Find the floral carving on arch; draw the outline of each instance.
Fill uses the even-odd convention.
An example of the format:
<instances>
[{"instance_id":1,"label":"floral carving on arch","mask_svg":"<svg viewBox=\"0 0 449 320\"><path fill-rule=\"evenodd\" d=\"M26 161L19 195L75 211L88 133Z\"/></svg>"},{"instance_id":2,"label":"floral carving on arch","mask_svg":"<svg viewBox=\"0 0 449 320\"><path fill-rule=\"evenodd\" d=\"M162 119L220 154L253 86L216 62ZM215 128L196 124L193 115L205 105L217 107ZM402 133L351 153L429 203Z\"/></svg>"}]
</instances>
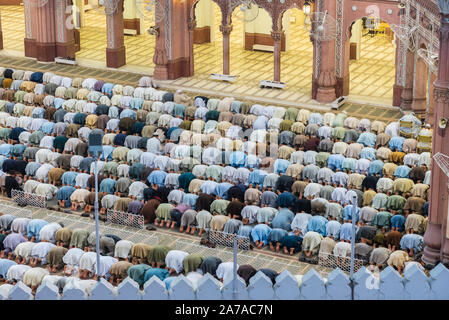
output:
<instances>
[{"instance_id":1,"label":"floral carving on arch","mask_svg":"<svg viewBox=\"0 0 449 320\"><path fill-rule=\"evenodd\" d=\"M292 8L296 8L301 9L304 5L305 0L253 0L258 6L266 11L270 15L272 22L272 31L282 31L282 18L284 13L288 10ZM232 13L237 7L244 2L241 0L211 0L219 6L222 16L222 25L228 25L232 24ZM200 0L193 0L189 6L189 21L195 20L195 9L197 5Z\"/></svg>"}]
</instances>

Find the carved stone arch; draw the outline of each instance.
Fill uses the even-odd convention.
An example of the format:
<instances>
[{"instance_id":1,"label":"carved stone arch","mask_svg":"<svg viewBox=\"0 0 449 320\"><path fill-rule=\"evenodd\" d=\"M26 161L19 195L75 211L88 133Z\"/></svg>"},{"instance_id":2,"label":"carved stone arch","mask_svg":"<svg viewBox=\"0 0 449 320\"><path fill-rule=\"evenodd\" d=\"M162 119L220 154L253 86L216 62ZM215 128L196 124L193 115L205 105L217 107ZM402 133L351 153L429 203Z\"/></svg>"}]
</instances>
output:
<instances>
[{"instance_id":1,"label":"carved stone arch","mask_svg":"<svg viewBox=\"0 0 449 320\"><path fill-rule=\"evenodd\" d=\"M277 21L278 25L281 28L278 30L283 30L282 20L285 13L286 12L291 9L293 9L295 8L301 11L304 5L304 2L300 1L292 1L291 5L288 7L284 9L286 10L281 11Z\"/></svg>"},{"instance_id":2,"label":"carved stone arch","mask_svg":"<svg viewBox=\"0 0 449 320\"><path fill-rule=\"evenodd\" d=\"M282 31L282 18L284 13L289 9L293 7L302 8L304 5L305 0L286 0L282 3L279 1L273 1L269 2L265 0L255 0L256 4L260 7L266 10L269 14L272 20L272 31Z\"/></svg>"},{"instance_id":3,"label":"carved stone arch","mask_svg":"<svg viewBox=\"0 0 449 320\"><path fill-rule=\"evenodd\" d=\"M355 11L349 11L345 12L346 16L343 22L343 30L347 30L354 22L360 19L365 18L372 17L373 15L368 13L367 11L370 6L369 2L365 3L361 2L352 1L344 6L350 6L354 5L358 9ZM379 4L379 11L377 16L375 17L383 21L384 21L390 25L395 24L400 25L400 20L399 9L396 4ZM391 10L391 14L388 14L388 10Z\"/></svg>"},{"instance_id":4,"label":"carved stone arch","mask_svg":"<svg viewBox=\"0 0 449 320\"><path fill-rule=\"evenodd\" d=\"M356 10L348 10L344 11L344 16L343 21L340 22L341 29L341 33L337 35L337 40L341 38L340 45L336 45L336 55L340 58L336 58L337 84L336 92L338 96L346 95L350 94L350 79L349 62L351 30L354 23L360 19L374 17L380 20L384 21L390 25L395 24L399 25L400 22L397 13L399 13L399 7L394 8L392 5L383 5L378 8L378 11L373 14L371 12L369 3L365 3L350 1L347 5L352 9L352 6L356 7ZM399 65L395 64L396 74L401 71ZM394 92L393 97L399 96L396 100L400 100L400 94ZM395 90L396 84L394 84L393 91ZM391 14L388 14L388 10L391 10ZM396 105L401 102L400 101L398 103L392 103ZM337 18L337 25L339 22ZM396 51L397 56L398 51Z\"/></svg>"},{"instance_id":5,"label":"carved stone arch","mask_svg":"<svg viewBox=\"0 0 449 320\"><path fill-rule=\"evenodd\" d=\"M360 15L359 17L355 17L350 19L349 21L345 21L344 26L344 39L345 41L350 39L351 33L351 29L355 22L360 19L372 17L373 16L365 15ZM393 20L394 19L387 19L391 21L387 21L387 20L380 17L378 18L383 21L384 21L390 25L395 24ZM392 32L394 32L395 33L393 29Z\"/></svg>"},{"instance_id":6,"label":"carved stone arch","mask_svg":"<svg viewBox=\"0 0 449 320\"><path fill-rule=\"evenodd\" d=\"M222 15L221 24L221 25L226 26L231 25L232 23L232 14L235 8L237 8L242 2L239 0L211 0L214 2L219 6Z\"/></svg>"},{"instance_id":7,"label":"carved stone arch","mask_svg":"<svg viewBox=\"0 0 449 320\"><path fill-rule=\"evenodd\" d=\"M189 9L188 22L191 21L196 21L196 18L195 11L197 4L202 0L193 0L191 4L189 5Z\"/></svg>"}]
</instances>

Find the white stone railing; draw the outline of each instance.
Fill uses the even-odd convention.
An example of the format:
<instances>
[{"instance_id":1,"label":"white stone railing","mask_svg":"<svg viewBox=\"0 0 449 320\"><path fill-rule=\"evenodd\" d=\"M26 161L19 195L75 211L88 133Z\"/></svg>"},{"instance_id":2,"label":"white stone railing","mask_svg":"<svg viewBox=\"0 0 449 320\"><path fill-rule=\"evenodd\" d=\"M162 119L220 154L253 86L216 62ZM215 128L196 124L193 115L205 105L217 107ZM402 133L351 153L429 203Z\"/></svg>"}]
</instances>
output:
<instances>
[{"instance_id":1,"label":"white stone railing","mask_svg":"<svg viewBox=\"0 0 449 320\"><path fill-rule=\"evenodd\" d=\"M166 290L165 283L155 276L145 283L142 291L136 282L128 277L116 287L103 279L99 282L88 292L72 287L59 294L57 287L50 283L39 286L34 297L31 293L31 289L21 282L17 283L9 292L0 291L0 298L10 300L157 300L231 300L233 296L232 280L223 285L208 273L200 279L196 288L185 276L180 276L172 282L170 290ZM276 279L275 286L262 272L258 272L250 281L248 287L240 277L237 282L237 298L255 300L311 300L347 300L351 299L350 281L347 275L337 268L324 280L316 270L312 269L299 280L287 271L282 272ZM354 297L358 300L367 300L376 299L380 300L401 299L409 300L420 299L434 299L445 300L449 299L449 271L441 263L431 271L430 278L415 266L408 269L403 277L390 266L380 273L378 281L369 270L363 267L355 275Z\"/></svg>"}]
</instances>

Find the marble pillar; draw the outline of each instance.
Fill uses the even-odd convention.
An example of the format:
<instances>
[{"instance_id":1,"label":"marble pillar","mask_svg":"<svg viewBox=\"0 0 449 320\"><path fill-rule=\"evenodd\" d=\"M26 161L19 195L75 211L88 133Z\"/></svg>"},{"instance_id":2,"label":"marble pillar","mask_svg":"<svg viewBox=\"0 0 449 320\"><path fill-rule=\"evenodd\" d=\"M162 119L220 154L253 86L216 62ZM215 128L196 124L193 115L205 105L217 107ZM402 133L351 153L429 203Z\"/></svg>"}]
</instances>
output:
<instances>
[{"instance_id":1,"label":"marble pillar","mask_svg":"<svg viewBox=\"0 0 449 320\"><path fill-rule=\"evenodd\" d=\"M188 29L194 27L193 16L191 13L192 7L191 1L158 0L161 2L161 8L164 8L164 19L156 23L156 27L158 31L156 38L156 47L153 59L155 67L153 75L155 79L161 80L174 79L191 76L193 72L193 34L190 34L192 30Z\"/></svg>"},{"instance_id":2,"label":"marble pillar","mask_svg":"<svg viewBox=\"0 0 449 320\"><path fill-rule=\"evenodd\" d=\"M189 58L189 66L190 72L189 70L191 77L194 73L194 46L193 46L195 34L196 26L196 21L192 19L190 19L188 20L189 40L189 51L190 49Z\"/></svg>"},{"instance_id":3,"label":"marble pillar","mask_svg":"<svg viewBox=\"0 0 449 320\"><path fill-rule=\"evenodd\" d=\"M118 68L126 64L126 55L124 43L124 35L123 31L124 27L123 16L123 0L118 0L118 2L116 10L106 9L107 38L106 59L106 63L107 67L114 68Z\"/></svg>"},{"instance_id":4,"label":"marble pillar","mask_svg":"<svg viewBox=\"0 0 449 320\"><path fill-rule=\"evenodd\" d=\"M232 30L232 25L228 24L229 25L222 25L224 24L220 25L220 31L222 32L223 38L223 74L228 75L230 74L230 34Z\"/></svg>"},{"instance_id":5,"label":"marble pillar","mask_svg":"<svg viewBox=\"0 0 449 320\"><path fill-rule=\"evenodd\" d=\"M431 73L430 76L430 88L429 93L430 95L428 111L426 114L426 122L430 124L433 128L434 126L434 110L435 102L433 98L432 98L434 95L434 82L436 81L436 77L437 77L435 73Z\"/></svg>"},{"instance_id":6,"label":"marble pillar","mask_svg":"<svg viewBox=\"0 0 449 320\"><path fill-rule=\"evenodd\" d=\"M155 25L158 31L156 36L155 47L155 51L153 56L153 60L155 67L153 74L154 79L163 80L168 80L168 53L166 49L165 42L166 33L168 32L165 27L165 23L162 21L156 21ZM158 0L161 2L161 6L156 6L157 15L163 13L159 12L164 5L164 0ZM166 18L169 14L166 12L164 12Z\"/></svg>"},{"instance_id":7,"label":"marble pillar","mask_svg":"<svg viewBox=\"0 0 449 320\"><path fill-rule=\"evenodd\" d=\"M350 67L349 69L350 63L350 45L351 47L350 39L346 39L346 40L343 45L343 64L342 77L336 79L336 85L335 89L336 93L336 97L347 96L349 95L350 91Z\"/></svg>"},{"instance_id":8,"label":"marble pillar","mask_svg":"<svg viewBox=\"0 0 449 320\"><path fill-rule=\"evenodd\" d=\"M424 116L426 112L427 108L427 97L428 67L426 63L422 58L418 58L416 65L415 79L414 86L414 93L412 105L412 110L418 115Z\"/></svg>"},{"instance_id":9,"label":"marble pillar","mask_svg":"<svg viewBox=\"0 0 449 320\"><path fill-rule=\"evenodd\" d=\"M432 162L431 185L429 200L429 223L424 237L425 245L424 252L422 260L427 264L433 265L440 261L444 263L449 263L449 242L447 238L448 186L447 188L448 179L446 175L435 162ZM440 39L438 77L434 84L434 122L436 125L441 118L449 118L449 0L438 0L441 16ZM437 124L433 132L432 151L433 155L439 152L449 156L449 126L442 130Z\"/></svg>"},{"instance_id":10,"label":"marble pillar","mask_svg":"<svg viewBox=\"0 0 449 320\"><path fill-rule=\"evenodd\" d=\"M335 41L322 41L321 44L321 54L321 59L319 75L317 81L317 90L316 101L323 103L328 103L334 101L336 98L335 84L337 83L335 73Z\"/></svg>"},{"instance_id":11,"label":"marble pillar","mask_svg":"<svg viewBox=\"0 0 449 320\"><path fill-rule=\"evenodd\" d=\"M328 103L334 101L336 98L336 92L335 87L337 83L335 72L335 39L330 41L321 41L321 52L317 52L321 57L319 73L317 81L317 91L316 100L321 103ZM322 11L325 11L335 13L336 11L336 1L324 1Z\"/></svg>"},{"instance_id":12,"label":"marble pillar","mask_svg":"<svg viewBox=\"0 0 449 320\"><path fill-rule=\"evenodd\" d=\"M275 30L271 31L271 37L273 38L274 44L274 81L280 82L281 68L281 44L283 32L281 31L273 31Z\"/></svg>"},{"instance_id":13,"label":"marble pillar","mask_svg":"<svg viewBox=\"0 0 449 320\"><path fill-rule=\"evenodd\" d=\"M55 0L49 0L44 5L36 8L37 16L36 26L37 30L35 46L36 54L36 60L43 62L54 62L56 55L56 36L55 13Z\"/></svg>"},{"instance_id":14,"label":"marble pillar","mask_svg":"<svg viewBox=\"0 0 449 320\"><path fill-rule=\"evenodd\" d=\"M3 48L3 37L1 23L1 10L0 13L0 50L4 49Z\"/></svg>"},{"instance_id":15,"label":"marble pillar","mask_svg":"<svg viewBox=\"0 0 449 320\"><path fill-rule=\"evenodd\" d=\"M392 105L398 107L400 107L402 102L402 95L404 88L403 83L398 83L397 80L399 80L398 73L400 73L401 72L400 67L400 62L402 54L401 49L400 41L397 37L396 42L395 64L395 72L396 76L395 78L396 82L393 86L393 98ZM407 60L406 64L409 61ZM413 75L413 70L412 73Z\"/></svg>"},{"instance_id":16,"label":"marble pillar","mask_svg":"<svg viewBox=\"0 0 449 320\"><path fill-rule=\"evenodd\" d=\"M71 6L67 6L67 0L55 0L55 6L56 32L56 56L64 58L68 57L75 58L75 49L74 30L74 26L71 19Z\"/></svg>"},{"instance_id":17,"label":"marble pillar","mask_svg":"<svg viewBox=\"0 0 449 320\"><path fill-rule=\"evenodd\" d=\"M414 72L415 67L414 58L414 53L407 49L406 60L406 66L405 83L405 87L402 88L400 107L403 111L411 110L412 106L413 98L413 94Z\"/></svg>"},{"instance_id":18,"label":"marble pillar","mask_svg":"<svg viewBox=\"0 0 449 320\"><path fill-rule=\"evenodd\" d=\"M37 24L36 26L37 18L37 8L30 3L33 3L29 0L23 0L24 8L24 15L25 29L24 48L24 52L26 57L36 57L36 46L35 44L36 40Z\"/></svg>"}]
</instances>

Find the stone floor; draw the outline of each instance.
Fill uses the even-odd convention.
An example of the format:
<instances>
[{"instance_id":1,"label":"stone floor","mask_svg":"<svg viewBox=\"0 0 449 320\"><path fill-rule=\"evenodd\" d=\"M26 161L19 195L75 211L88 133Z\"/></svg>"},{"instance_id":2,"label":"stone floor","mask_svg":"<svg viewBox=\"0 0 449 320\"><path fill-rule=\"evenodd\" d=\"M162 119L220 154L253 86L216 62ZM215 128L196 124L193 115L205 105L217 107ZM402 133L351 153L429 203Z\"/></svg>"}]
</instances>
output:
<instances>
[{"instance_id":1,"label":"stone floor","mask_svg":"<svg viewBox=\"0 0 449 320\"><path fill-rule=\"evenodd\" d=\"M63 65L54 63L46 64L40 63L33 59L27 58L13 57L5 53L0 53L0 66L6 67L10 67L23 70L40 71L45 72L49 71L63 76L88 78L89 77L100 79L106 82L121 83L119 84L136 86L142 74L115 70L109 70L78 66ZM230 93L213 89L209 89L189 87L185 83L177 84L172 81L163 81L159 83L163 89L172 90L182 89L187 93L193 95L203 94L212 97L222 98L225 96L233 96L239 100L251 103L259 103L265 105L272 105L288 107L308 108L316 111L325 112L330 110L329 106L325 106L315 102L308 104L287 99L269 98L264 94L268 91L256 92L249 94L248 92L239 94ZM402 112L396 108L389 108L372 103L368 104L352 102L348 102L340 108L339 112L344 111L349 115L361 118L367 118L371 120L379 120L387 122L396 121L402 116Z\"/></svg>"},{"instance_id":2,"label":"stone floor","mask_svg":"<svg viewBox=\"0 0 449 320\"><path fill-rule=\"evenodd\" d=\"M210 80L210 73L222 73L222 36L218 27L213 28L215 42L194 45L195 76L165 82L169 86L177 86L190 88L196 91L203 90L237 96L258 96L266 98L268 103L279 100L306 105L317 105L311 98L311 84L313 60L313 49L307 32L301 23L290 22L290 47L288 51L281 54L282 69L281 74L281 81L286 82L287 86L284 90L266 89L259 89L259 81L273 79L273 53L249 51L243 49L243 21L234 18L231 36L231 74L239 76L235 83L226 83ZM373 37L365 35L362 39L361 56L359 60L350 62L351 88L350 97L353 102L372 103L391 106L394 80L394 45L383 35ZM90 10L85 13L85 26L80 29L81 49L76 55L79 65L105 69L106 28L105 15L96 10ZM145 31L149 25L149 21L145 26L143 34L136 36L125 36L126 54L127 64L118 70L139 73L152 74L154 66L152 55L155 39ZM23 19L23 6L2 6L1 11L5 53L23 57L24 20ZM215 5L215 27L220 24L219 6Z\"/></svg>"}]
</instances>

